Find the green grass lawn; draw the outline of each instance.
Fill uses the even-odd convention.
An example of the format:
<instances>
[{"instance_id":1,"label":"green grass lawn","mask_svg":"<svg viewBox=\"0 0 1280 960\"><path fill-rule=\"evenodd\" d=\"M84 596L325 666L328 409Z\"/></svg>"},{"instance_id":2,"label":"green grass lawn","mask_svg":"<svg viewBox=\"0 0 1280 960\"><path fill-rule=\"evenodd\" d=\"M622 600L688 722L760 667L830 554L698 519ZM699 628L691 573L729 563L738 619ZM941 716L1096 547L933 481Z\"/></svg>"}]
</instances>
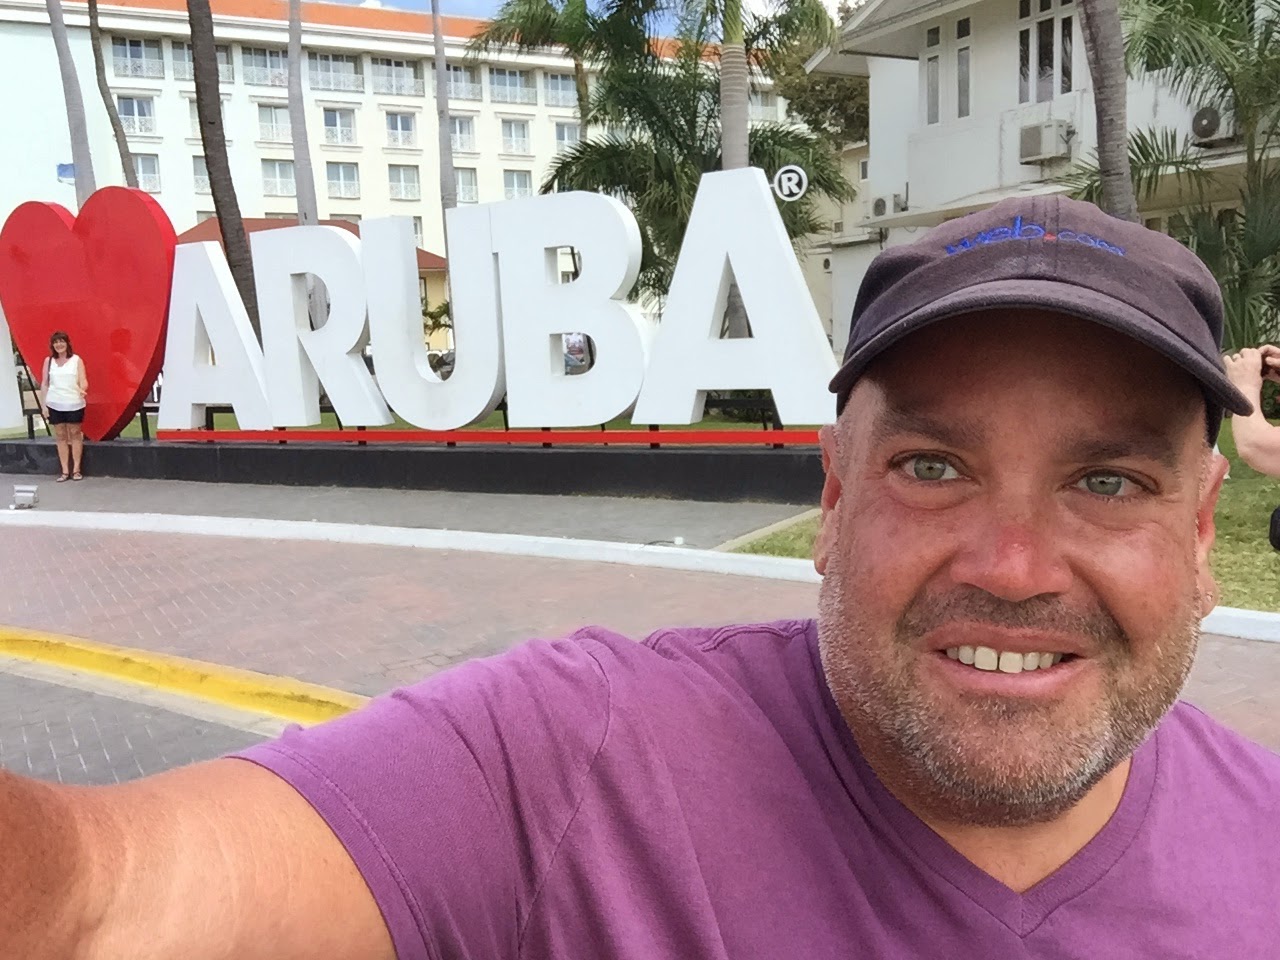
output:
<instances>
[{"instance_id":1,"label":"green grass lawn","mask_svg":"<svg viewBox=\"0 0 1280 960\"><path fill-rule=\"evenodd\" d=\"M1237 459L1229 421L1224 426L1219 449L1232 461L1231 476L1224 484L1217 511L1217 541L1212 561L1222 592L1221 604L1232 607L1280 612L1280 554L1269 545L1268 532L1270 514L1280 503L1280 481L1259 474ZM801 558L810 558L818 521L812 517L739 548L739 552Z\"/></svg>"}]
</instances>

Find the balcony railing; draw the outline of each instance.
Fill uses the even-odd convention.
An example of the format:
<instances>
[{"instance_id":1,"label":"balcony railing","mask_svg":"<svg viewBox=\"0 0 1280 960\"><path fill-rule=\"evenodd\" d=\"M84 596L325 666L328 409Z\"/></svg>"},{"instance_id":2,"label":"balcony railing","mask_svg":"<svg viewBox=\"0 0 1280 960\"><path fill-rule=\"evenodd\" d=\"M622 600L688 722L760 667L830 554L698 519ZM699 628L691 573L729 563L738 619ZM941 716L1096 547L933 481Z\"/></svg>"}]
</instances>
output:
<instances>
[{"instance_id":1,"label":"balcony railing","mask_svg":"<svg viewBox=\"0 0 1280 960\"><path fill-rule=\"evenodd\" d=\"M387 75L375 73L373 77L373 90L376 93L420 96L424 95L424 81L419 78L408 76Z\"/></svg>"},{"instance_id":2,"label":"balcony railing","mask_svg":"<svg viewBox=\"0 0 1280 960\"><path fill-rule=\"evenodd\" d=\"M246 66L244 70L244 79L247 84L267 86L286 87L288 82L288 68L278 67Z\"/></svg>"},{"instance_id":3,"label":"balcony railing","mask_svg":"<svg viewBox=\"0 0 1280 960\"><path fill-rule=\"evenodd\" d=\"M460 184L457 188L457 199L459 203L474 203L478 202L478 185L464 185Z\"/></svg>"},{"instance_id":4,"label":"balcony railing","mask_svg":"<svg viewBox=\"0 0 1280 960\"><path fill-rule=\"evenodd\" d=\"M364 92L364 74L355 73L349 74L325 72L313 70L309 72L309 84L312 89L317 90L352 92Z\"/></svg>"},{"instance_id":5,"label":"balcony railing","mask_svg":"<svg viewBox=\"0 0 1280 960\"><path fill-rule=\"evenodd\" d=\"M356 134L353 127L336 127L326 126L324 132L324 142L327 144L352 145L356 143Z\"/></svg>"},{"instance_id":6,"label":"balcony railing","mask_svg":"<svg viewBox=\"0 0 1280 960\"><path fill-rule=\"evenodd\" d=\"M161 189L161 179L159 174L138 174L137 177L139 189L149 193L159 193Z\"/></svg>"},{"instance_id":7,"label":"balcony railing","mask_svg":"<svg viewBox=\"0 0 1280 960\"><path fill-rule=\"evenodd\" d=\"M476 152L475 138L473 134L451 134L450 140L452 151L456 153L471 153Z\"/></svg>"},{"instance_id":8,"label":"balcony railing","mask_svg":"<svg viewBox=\"0 0 1280 960\"><path fill-rule=\"evenodd\" d=\"M266 177L264 181L264 195L279 197L296 197L296 184L294 178L276 178Z\"/></svg>"},{"instance_id":9,"label":"balcony railing","mask_svg":"<svg viewBox=\"0 0 1280 960\"><path fill-rule=\"evenodd\" d=\"M287 143L292 142L290 125L265 122L261 122L259 130L259 139L266 142Z\"/></svg>"},{"instance_id":10,"label":"balcony railing","mask_svg":"<svg viewBox=\"0 0 1280 960\"><path fill-rule=\"evenodd\" d=\"M390 182L390 198L394 200L419 200L421 196L420 184L416 183L404 183Z\"/></svg>"},{"instance_id":11,"label":"balcony railing","mask_svg":"<svg viewBox=\"0 0 1280 960\"><path fill-rule=\"evenodd\" d=\"M559 88L548 88L546 91L546 103L550 106L573 107L578 105L577 95L575 90L566 90Z\"/></svg>"},{"instance_id":12,"label":"balcony railing","mask_svg":"<svg viewBox=\"0 0 1280 960\"><path fill-rule=\"evenodd\" d=\"M503 137L503 152L507 154L524 155L529 155L531 151L530 142L527 138L517 138Z\"/></svg>"},{"instance_id":13,"label":"balcony railing","mask_svg":"<svg viewBox=\"0 0 1280 960\"><path fill-rule=\"evenodd\" d=\"M141 135L154 134L156 130L155 116L137 116L121 115L120 120L126 135Z\"/></svg>"},{"instance_id":14,"label":"balcony railing","mask_svg":"<svg viewBox=\"0 0 1280 960\"><path fill-rule=\"evenodd\" d=\"M574 139L572 140L557 140L556 145L556 150L557 154L565 153L578 145L581 139Z\"/></svg>"},{"instance_id":15,"label":"balcony railing","mask_svg":"<svg viewBox=\"0 0 1280 960\"><path fill-rule=\"evenodd\" d=\"M191 62L174 59L173 64L173 74L175 79L189 81L193 79L193 66ZM234 69L231 63L219 63L218 71L220 81L231 83L234 79Z\"/></svg>"},{"instance_id":16,"label":"balcony railing","mask_svg":"<svg viewBox=\"0 0 1280 960\"><path fill-rule=\"evenodd\" d=\"M330 180L328 183L328 196L331 198L341 198L354 199L359 198L360 194L359 182L337 181Z\"/></svg>"},{"instance_id":17,"label":"balcony railing","mask_svg":"<svg viewBox=\"0 0 1280 960\"><path fill-rule=\"evenodd\" d=\"M163 78L165 74L163 59L125 57L117 56L113 58L114 74L119 77Z\"/></svg>"},{"instance_id":18,"label":"balcony railing","mask_svg":"<svg viewBox=\"0 0 1280 960\"><path fill-rule=\"evenodd\" d=\"M194 177L194 190L196 194L211 194L211 189L208 175L202 175L196 174Z\"/></svg>"},{"instance_id":19,"label":"balcony railing","mask_svg":"<svg viewBox=\"0 0 1280 960\"><path fill-rule=\"evenodd\" d=\"M531 186L505 186L505 198L508 200L533 196Z\"/></svg>"},{"instance_id":20,"label":"balcony railing","mask_svg":"<svg viewBox=\"0 0 1280 960\"><path fill-rule=\"evenodd\" d=\"M415 147L417 144L416 130L388 130L388 146L397 147Z\"/></svg>"},{"instance_id":21,"label":"balcony railing","mask_svg":"<svg viewBox=\"0 0 1280 960\"><path fill-rule=\"evenodd\" d=\"M448 95L450 99L461 100L473 100L478 101L483 99L483 93L482 86L478 83L450 80L447 86Z\"/></svg>"},{"instance_id":22,"label":"balcony railing","mask_svg":"<svg viewBox=\"0 0 1280 960\"><path fill-rule=\"evenodd\" d=\"M538 100L536 87L528 86L517 86L492 84L490 93L492 102L536 104Z\"/></svg>"}]
</instances>

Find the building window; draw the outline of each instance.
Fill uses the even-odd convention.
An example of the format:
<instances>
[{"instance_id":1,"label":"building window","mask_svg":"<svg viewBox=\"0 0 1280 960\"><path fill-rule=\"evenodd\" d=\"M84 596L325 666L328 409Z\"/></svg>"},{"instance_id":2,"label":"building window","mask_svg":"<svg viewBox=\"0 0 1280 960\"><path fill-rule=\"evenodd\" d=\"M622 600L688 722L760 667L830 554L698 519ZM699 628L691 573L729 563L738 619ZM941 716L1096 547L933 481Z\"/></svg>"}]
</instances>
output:
<instances>
[{"instance_id":1,"label":"building window","mask_svg":"<svg viewBox=\"0 0 1280 960\"><path fill-rule=\"evenodd\" d=\"M421 61L413 61L374 57L372 61L372 75L373 91L377 93L421 96L425 93Z\"/></svg>"},{"instance_id":2,"label":"building window","mask_svg":"<svg viewBox=\"0 0 1280 960\"><path fill-rule=\"evenodd\" d=\"M473 168L455 168L455 175L457 199L459 203L478 203L478 186L477 171Z\"/></svg>"},{"instance_id":3,"label":"building window","mask_svg":"<svg viewBox=\"0 0 1280 960\"><path fill-rule=\"evenodd\" d=\"M1073 88L1074 18L1070 13L1055 12L1052 0L1035 0L1037 10L1033 15L1031 0L1019 0L1019 18L1024 24L1018 30L1019 70L1019 103L1050 101L1058 94L1071 92Z\"/></svg>"},{"instance_id":4,"label":"building window","mask_svg":"<svg viewBox=\"0 0 1280 960\"><path fill-rule=\"evenodd\" d=\"M509 200L519 198L532 196L532 172L523 170L503 170L505 198Z\"/></svg>"},{"instance_id":5,"label":"building window","mask_svg":"<svg viewBox=\"0 0 1280 960\"><path fill-rule=\"evenodd\" d=\"M416 147L416 133L415 116L411 113L388 112L386 116L387 124L388 146L399 147Z\"/></svg>"},{"instance_id":6,"label":"building window","mask_svg":"<svg viewBox=\"0 0 1280 960\"><path fill-rule=\"evenodd\" d=\"M326 164L327 172L328 196L332 198L353 199L359 198L360 194L358 166L356 163L338 162L329 162Z\"/></svg>"},{"instance_id":7,"label":"building window","mask_svg":"<svg viewBox=\"0 0 1280 960\"><path fill-rule=\"evenodd\" d=\"M288 143L292 142L290 117L287 106L275 104L258 104L259 139L266 142L279 143Z\"/></svg>"},{"instance_id":8,"label":"building window","mask_svg":"<svg viewBox=\"0 0 1280 960\"><path fill-rule=\"evenodd\" d=\"M355 113L354 109L332 108L325 108L323 112L324 130L324 140L325 144L346 145L352 145L356 143L355 121Z\"/></svg>"},{"instance_id":9,"label":"building window","mask_svg":"<svg viewBox=\"0 0 1280 960\"><path fill-rule=\"evenodd\" d=\"M207 195L211 193L211 190L206 162L204 156L193 156L192 161L193 170L194 192L197 194Z\"/></svg>"},{"instance_id":10,"label":"building window","mask_svg":"<svg viewBox=\"0 0 1280 960\"><path fill-rule=\"evenodd\" d=\"M138 77L162 79L165 75L164 64L160 41L156 39L141 39L114 37L112 43L114 75L118 77Z\"/></svg>"},{"instance_id":11,"label":"building window","mask_svg":"<svg viewBox=\"0 0 1280 960\"><path fill-rule=\"evenodd\" d=\"M929 125L938 123L940 118L940 61L938 56L928 57L926 64L926 121Z\"/></svg>"},{"instance_id":12,"label":"building window","mask_svg":"<svg viewBox=\"0 0 1280 960\"><path fill-rule=\"evenodd\" d=\"M447 75L448 95L450 99L465 100L482 100L482 88L478 81L478 76L476 67L447 64Z\"/></svg>"},{"instance_id":13,"label":"building window","mask_svg":"<svg viewBox=\"0 0 1280 960\"><path fill-rule=\"evenodd\" d=\"M313 52L308 53L309 67L308 75L310 87L315 90L354 92L364 92L364 78L360 70L360 58L352 55Z\"/></svg>"},{"instance_id":14,"label":"building window","mask_svg":"<svg viewBox=\"0 0 1280 960\"><path fill-rule=\"evenodd\" d=\"M193 80L193 70L191 48L189 44L176 40L172 44L173 74L176 80ZM234 70L230 47L225 45L216 45L215 49L219 67L219 79L224 82L232 82L234 78Z\"/></svg>"},{"instance_id":15,"label":"building window","mask_svg":"<svg viewBox=\"0 0 1280 960\"><path fill-rule=\"evenodd\" d=\"M421 200L421 193L419 175L419 168L414 165L393 165L388 166L390 196L392 200Z\"/></svg>"},{"instance_id":16,"label":"building window","mask_svg":"<svg viewBox=\"0 0 1280 960\"><path fill-rule=\"evenodd\" d=\"M161 189L159 159L157 155L149 154L132 154L139 189L151 193L158 193Z\"/></svg>"},{"instance_id":17,"label":"building window","mask_svg":"<svg viewBox=\"0 0 1280 960\"><path fill-rule=\"evenodd\" d=\"M417 247L421 248L424 242L423 237L423 218L420 216L414 216L412 219L415 244Z\"/></svg>"},{"instance_id":18,"label":"building window","mask_svg":"<svg viewBox=\"0 0 1280 960\"><path fill-rule=\"evenodd\" d=\"M281 87L286 87L288 80L288 64L286 50L244 47L242 51L242 65L246 84Z\"/></svg>"},{"instance_id":19,"label":"building window","mask_svg":"<svg viewBox=\"0 0 1280 960\"><path fill-rule=\"evenodd\" d=\"M490 67L489 71L491 100L495 102L537 104L537 89L530 81L529 72Z\"/></svg>"},{"instance_id":20,"label":"building window","mask_svg":"<svg viewBox=\"0 0 1280 960\"><path fill-rule=\"evenodd\" d=\"M956 52L957 106L957 116L961 118L970 116L970 47L961 47Z\"/></svg>"},{"instance_id":21,"label":"building window","mask_svg":"<svg viewBox=\"0 0 1280 960\"><path fill-rule=\"evenodd\" d=\"M773 122L778 119L777 97L773 92L753 90L749 92L748 111L750 121Z\"/></svg>"},{"instance_id":22,"label":"building window","mask_svg":"<svg viewBox=\"0 0 1280 960\"><path fill-rule=\"evenodd\" d=\"M149 97L118 96L117 101L117 110L125 133L131 135L154 134L156 130L154 111L154 99Z\"/></svg>"},{"instance_id":23,"label":"building window","mask_svg":"<svg viewBox=\"0 0 1280 960\"><path fill-rule=\"evenodd\" d=\"M865 158L859 160L858 167L860 182L866 182L869 178L869 159Z\"/></svg>"},{"instance_id":24,"label":"building window","mask_svg":"<svg viewBox=\"0 0 1280 960\"><path fill-rule=\"evenodd\" d=\"M581 132L579 123L557 122L555 126L555 136L557 153L571 148L579 143L581 138Z\"/></svg>"},{"instance_id":25,"label":"building window","mask_svg":"<svg viewBox=\"0 0 1280 960\"><path fill-rule=\"evenodd\" d=\"M970 18L965 17L958 20L956 24L956 39L960 40L968 38L971 32L971 23Z\"/></svg>"},{"instance_id":26,"label":"building window","mask_svg":"<svg viewBox=\"0 0 1280 960\"><path fill-rule=\"evenodd\" d=\"M450 138L452 151L456 153L470 153L475 152L476 148L474 133L474 121L472 117L462 116L450 116Z\"/></svg>"},{"instance_id":27,"label":"building window","mask_svg":"<svg viewBox=\"0 0 1280 960\"><path fill-rule=\"evenodd\" d=\"M262 160L263 186L264 196L291 197L296 196L296 190L293 160Z\"/></svg>"},{"instance_id":28,"label":"building window","mask_svg":"<svg viewBox=\"0 0 1280 960\"><path fill-rule=\"evenodd\" d=\"M503 119L501 123L502 141L502 150L504 154L529 155L531 151L528 121Z\"/></svg>"},{"instance_id":29,"label":"building window","mask_svg":"<svg viewBox=\"0 0 1280 960\"><path fill-rule=\"evenodd\" d=\"M545 77L546 102L548 106L573 107L577 105L577 92L574 77L570 74L548 73Z\"/></svg>"}]
</instances>

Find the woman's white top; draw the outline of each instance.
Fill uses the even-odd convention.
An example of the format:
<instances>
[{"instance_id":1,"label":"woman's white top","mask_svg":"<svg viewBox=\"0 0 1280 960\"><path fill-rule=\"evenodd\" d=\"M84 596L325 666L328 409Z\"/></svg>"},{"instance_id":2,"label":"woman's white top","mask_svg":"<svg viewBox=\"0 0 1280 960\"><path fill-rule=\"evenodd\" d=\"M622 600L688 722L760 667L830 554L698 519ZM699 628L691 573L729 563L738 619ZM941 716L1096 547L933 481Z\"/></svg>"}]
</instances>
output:
<instances>
[{"instance_id":1,"label":"woman's white top","mask_svg":"<svg viewBox=\"0 0 1280 960\"><path fill-rule=\"evenodd\" d=\"M70 357L62 366L50 357L48 368L48 381L45 402L49 409L61 411L74 411L86 407L86 400L79 388L80 356Z\"/></svg>"}]
</instances>

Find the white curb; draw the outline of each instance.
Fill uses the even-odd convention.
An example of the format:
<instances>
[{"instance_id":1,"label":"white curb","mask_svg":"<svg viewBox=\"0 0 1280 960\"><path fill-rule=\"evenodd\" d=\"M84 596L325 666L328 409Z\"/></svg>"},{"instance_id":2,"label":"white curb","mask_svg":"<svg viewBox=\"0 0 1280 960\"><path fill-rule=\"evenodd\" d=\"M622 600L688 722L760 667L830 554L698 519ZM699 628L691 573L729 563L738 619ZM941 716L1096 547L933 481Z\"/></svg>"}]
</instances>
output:
<instances>
[{"instance_id":1,"label":"white curb","mask_svg":"<svg viewBox=\"0 0 1280 960\"><path fill-rule=\"evenodd\" d=\"M524 535L250 518L32 510L0 513L0 525L111 531L202 535L252 539L299 540L459 551L641 566L810 583L821 582L811 561L656 545L645 545ZM1280 614L1218 606L1201 622L1204 632L1228 637L1280 643Z\"/></svg>"}]
</instances>

